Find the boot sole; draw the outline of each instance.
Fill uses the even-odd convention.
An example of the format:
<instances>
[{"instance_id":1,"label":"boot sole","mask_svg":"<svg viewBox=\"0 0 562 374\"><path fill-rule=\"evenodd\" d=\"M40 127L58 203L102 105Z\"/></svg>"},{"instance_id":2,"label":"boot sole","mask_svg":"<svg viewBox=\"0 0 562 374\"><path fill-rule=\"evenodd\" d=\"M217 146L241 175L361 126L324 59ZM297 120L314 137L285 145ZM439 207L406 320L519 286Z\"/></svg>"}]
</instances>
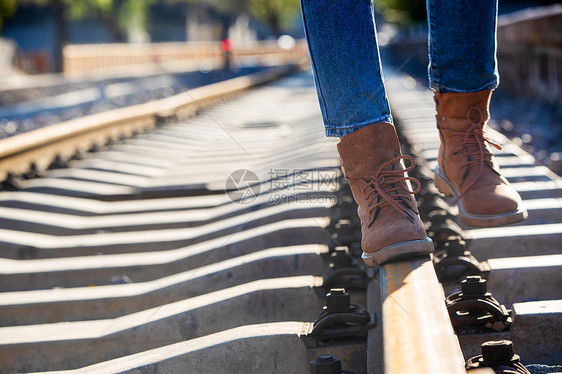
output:
<instances>
[{"instance_id":1,"label":"boot sole","mask_svg":"<svg viewBox=\"0 0 562 374\"><path fill-rule=\"evenodd\" d=\"M429 237L421 240L415 240L398 243L385 247L373 253L369 253L363 252L362 257L365 264L369 267L374 267L379 266L388 262L397 260L416 255L420 255L433 253L434 247L432 240Z\"/></svg>"},{"instance_id":2,"label":"boot sole","mask_svg":"<svg viewBox=\"0 0 562 374\"><path fill-rule=\"evenodd\" d=\"M458 198L459 193L452 184L440 170L438 165L435 168L435 185L439 192L449 197L456 197L459 210L459 217L463 223L475 227L496 227L520 222L526 219L528 215L527 210L518 205L518 209L510 212L492 215L480 215L469 213L464 207L461 200Z\"/></svg>"}]
</instances>

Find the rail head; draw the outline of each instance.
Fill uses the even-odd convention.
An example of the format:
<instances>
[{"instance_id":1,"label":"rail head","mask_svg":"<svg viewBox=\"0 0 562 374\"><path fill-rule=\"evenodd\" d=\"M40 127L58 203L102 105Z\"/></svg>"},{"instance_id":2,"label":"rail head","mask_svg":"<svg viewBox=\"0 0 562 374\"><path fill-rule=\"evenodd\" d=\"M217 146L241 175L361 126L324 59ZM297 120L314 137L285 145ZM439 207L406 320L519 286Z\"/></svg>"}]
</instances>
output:
<instances>
[{"instance_id":1,"label":"rail head","mask_svg":"<svg viewBox=\"0 0 562 374\"><path fill-rule=\"evenodd\" d=\"M385 373L392 374L410 373L429 374L445 373L452 374L466 374L463 355L457 338L452 327L445 305L443 291L436 276L432 261L428 255L407 261L388 263L380 268L384 346Z\"/></svg>"}]
</instances>

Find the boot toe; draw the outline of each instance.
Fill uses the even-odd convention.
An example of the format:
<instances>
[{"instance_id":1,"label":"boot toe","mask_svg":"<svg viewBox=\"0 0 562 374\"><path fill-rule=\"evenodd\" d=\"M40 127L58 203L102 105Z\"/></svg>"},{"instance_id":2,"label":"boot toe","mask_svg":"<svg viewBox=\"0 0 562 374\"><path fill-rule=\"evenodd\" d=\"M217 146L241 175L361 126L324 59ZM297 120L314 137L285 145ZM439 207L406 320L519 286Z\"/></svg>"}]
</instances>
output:
<instances>
[{"instance_id":1,"label":"boot toe","mask_svg":"<svg viewBox=\"0 0 562 374\"><path fill-rule=\"evenodd\" d=\"M517 211L521 202L521 199L518 193L509 185L500 185L485 186L471 190L461 198L463 208L468 213L475 215L497 215Z\"/></svg>"},{"instance_id":2,"label":"boot toe","mask_svg":"<svg viewBox=\"0 0 562 374\"><path fill-rule=\"evenodd\" d=\"M381 219L377 219L370 228L366 224L362 225L362 251L368 253L373 253L388 246L404 242L415 240L424 240L427 236L419 218L412 220L405 218L395 210L389 208L388 215L393 217L381 217Z\"/></svg>"}]
</instances>

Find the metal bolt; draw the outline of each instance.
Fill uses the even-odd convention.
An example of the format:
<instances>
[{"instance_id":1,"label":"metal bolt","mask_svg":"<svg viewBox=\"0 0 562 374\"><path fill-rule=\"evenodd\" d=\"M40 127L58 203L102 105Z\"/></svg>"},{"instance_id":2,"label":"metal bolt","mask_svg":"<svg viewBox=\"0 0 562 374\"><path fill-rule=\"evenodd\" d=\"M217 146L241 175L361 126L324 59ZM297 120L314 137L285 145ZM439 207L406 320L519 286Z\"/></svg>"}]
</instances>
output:
<instances>
[{"instance_id":1,"label":"metal bolt","mask_svg":"<svg viewBox=\"0 0 562 374\"><path fill-rule=\"evenodd\" d=\"M508 340L501 340L499 341L490 341L486 342L481 345L483 360L486 362L509 362L513 359L514 353L513 343Z\"/></svg>"},{"instance_id":2,"label":"metal bolt","mask_svg":"<svg viewBox=\"0 0 562 374\"><path fill-rule=\"evenodd\" d=\"M326 296L326 308L329 313L336 313L345 312L349 310L350 306L350 295L342 288L338 288L334 289L331 289L329 293Z\"/></svg>"},{"instance_id":3,"label":"metal bolt","mask_svg":"<svg viewBox=\"0 0 562 374\"><path fill-rule=\"evenodd\" d=\"M481 278L481 276L469 276L461 282L461 291L464 296L485 296L487 292L486 280Z\"/></svg>"},{"instance_id":4,"label":"metal bolt","mask_svg":"<svg viewBox=\"0 0 562 374\"><path fill-rule=\"evenodd\" d=\"M342 370L341 366L341 362L339 359L335 359L331 354L327 354L323 355L316 356L316 359L310 362L310 374L341 374Z\"/></svg>"}]
</instances>

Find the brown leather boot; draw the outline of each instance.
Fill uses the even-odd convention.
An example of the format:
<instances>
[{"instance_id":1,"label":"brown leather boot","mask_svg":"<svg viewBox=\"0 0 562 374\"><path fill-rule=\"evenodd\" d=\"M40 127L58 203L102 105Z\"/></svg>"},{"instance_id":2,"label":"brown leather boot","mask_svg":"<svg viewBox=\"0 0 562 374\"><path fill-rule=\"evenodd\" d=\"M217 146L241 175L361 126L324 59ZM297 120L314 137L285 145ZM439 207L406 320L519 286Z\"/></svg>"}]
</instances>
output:
<instances>
[{"instance_id":1,"label":"brown leather boot","mask_svg":"<svg viewBox=\"0 0 562 374\"><path fill-rule=\"evenodd\" d=\"M412 194L419 192L420 186L416 179L404 176L405 172L412 170L415 164L412 157L401 155L398 139L393 125L386 123L378 123L360 129L344 137L337 146L343 163L342 168L351 188L355 200L358 205L358 214L361 220L363 260L369 266L377 266L392 260L414 254L425 254L433 252L433 243L427 236L417 211L417 204ZM400 159L407 159L413 164L404 170L401 164ZM417 187L413 193L408 188L406 180L413 182Z\"/></svg>"},{"instance_id":2,"label":"brown leather boot","mask_svg":"<svg viewBox=\"0 0 562 374\"><path fill-rule=\"evenodd\" d=\"M490 90L470 93L434 93L437 107L437 126L439 130L441 142L438 158L438 165L435 170L435 184L439 191L447 196L455 196L458 203L460 220L469 225L479 227L491 227L504 225L521 221L527 218L527 212L521 205L521 199L519 195L502 175L491 151L490 144L500 150L499 145L484 136L484 127L489 118L488 110L491 94Z\"/></svg>"}]
</instances>

